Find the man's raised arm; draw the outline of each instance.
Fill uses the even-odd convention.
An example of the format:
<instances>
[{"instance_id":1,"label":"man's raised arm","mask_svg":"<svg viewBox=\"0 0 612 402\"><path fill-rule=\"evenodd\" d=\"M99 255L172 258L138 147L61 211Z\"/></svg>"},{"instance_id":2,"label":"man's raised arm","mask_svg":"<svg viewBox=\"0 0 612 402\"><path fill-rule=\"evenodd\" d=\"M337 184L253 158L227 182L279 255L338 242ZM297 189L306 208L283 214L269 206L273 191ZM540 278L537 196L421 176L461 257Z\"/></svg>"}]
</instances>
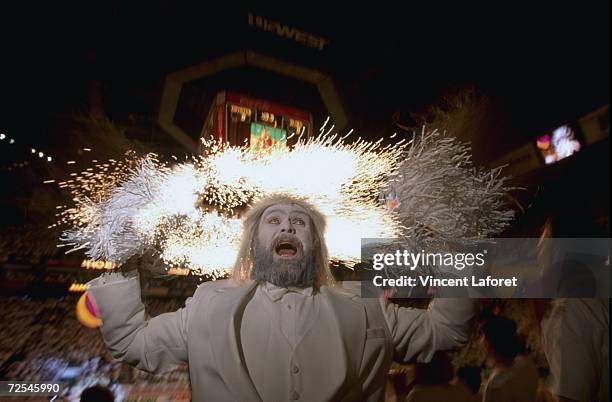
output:
<instances>
[{"instance_id":1,"label":"man's raised arm","mask_svg":"<svg viewBox=\"0 0 612 402\"><path fill-rule=\"evenodd\" d=\"M435 298L426 309L406 308L381 300L389 328L392 336L395 349L394 355L395 359L406 363L414 361L423 362L428 362L436 351L456 348L465 344L469 338L470 322L474 314L474 300L468 299Z\"/></svg>"},{"instance_id":2,"label":"man's raised arm","mask_svg":"<svg viewBox=\"0 0 612 402\"><path fill-rule=\"evenodd\" d=\"M88 292L92 295L99 309L102 322L101 330L103 338L113 357L144 371L159 373L171 370L178 364L187 361L186 333L187 317L190 299L187 300L185 307L171 313L162 314L151 319L145 320L145 308L141 301L141 292L138 274L136 270L126 273L107 273L89 282Z\"/></svg>"}]
</instances>

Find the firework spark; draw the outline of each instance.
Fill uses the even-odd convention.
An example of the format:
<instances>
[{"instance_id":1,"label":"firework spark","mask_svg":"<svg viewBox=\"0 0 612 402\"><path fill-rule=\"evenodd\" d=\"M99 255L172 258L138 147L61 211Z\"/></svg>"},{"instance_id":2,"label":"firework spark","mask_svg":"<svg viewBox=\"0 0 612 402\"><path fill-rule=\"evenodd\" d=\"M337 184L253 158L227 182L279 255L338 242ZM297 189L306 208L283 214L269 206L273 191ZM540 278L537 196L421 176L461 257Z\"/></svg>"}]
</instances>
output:
<instances>
[{"instance_id":1,"label":"firework spark","mask_svg":"<svg viewBox=\"0 0 612 402\"><path fill-rule=\"evenodd\" d=\"M450 239L472 240L494 235L509 224L513 213L503 208L503 198L508 189L499 169L479 170L472 165L469 146L434 130L414 137L411 142L383 146L382 141L370 142L359 139L351 144L345 142L346 137L322 133L317 139L299 140L292 150L280 146L258 151L242 146L205 142L205 155L176 164L161 163L153 154L138 159L131 153L123 160L97 164L67 181L58 183L61 188L69 188L73 197L74 207L60 206L59 223L73 226L62 234L61 241L73 250L84 249L90 258L123 263L132 256L154 249L167 268L217 278L227 274L235 259L242 232L240 214L260 198L279 193L305 198L319 209L327 218L327 242L331 258L350 266L360 260L362 238L403 238L426 246Z\"/></svg>"},{"instance_id":2,"label":"firework spark","mask_svg":"<svg viewBox=\"0 0 612 402\"><path fill-rule=\"evenodd\" d=\"M400 221L378 202L379 191L385 184L390 174L396 170L405 147L403 143L382 147L382 141L370 142L360 139L349 145L344 138L327 133L310 140L299 140L292 150L278 147L256 152L245 146L240 147L210 142L206 144L206 155L173 166L159 162L153 154L137 160L132 154L123 161L97 165L93 171L86 171L59 186L70 188L75 205L60 212L60 222L73 227L63 233L62 241L74 250L84 248L90 258L121 262L148 249L155 249L166 265L172 268L187 267L195 273L217 277L226 273L233 263L241 236L240 212L261 197L277 193L290 194L307 199L325 214L328 220L327 239L331 257L349 265L359 260L361 238L396 237L401 229Z\"/></svg>"}]
</instances>

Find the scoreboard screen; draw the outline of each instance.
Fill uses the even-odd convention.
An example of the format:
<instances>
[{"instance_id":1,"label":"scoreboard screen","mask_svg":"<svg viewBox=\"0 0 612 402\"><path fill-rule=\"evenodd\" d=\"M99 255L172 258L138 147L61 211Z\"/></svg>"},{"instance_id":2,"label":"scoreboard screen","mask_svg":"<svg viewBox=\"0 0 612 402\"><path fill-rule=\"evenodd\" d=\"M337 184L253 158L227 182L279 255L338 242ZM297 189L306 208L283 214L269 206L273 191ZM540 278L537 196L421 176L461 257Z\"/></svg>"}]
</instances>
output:
<instances>
[{"instance_id":1,"label":"scoreboard screen","mask_svg":"<svg viewBox=\"0 0 612 402\"><path fill-rule=\"evenodd\" d=\"M250 147L254 150L261 150L275 146L286 147L287 138L287 134L286 130L258 123L251 123L250 130Z\"/></svg>"}]
</instances>

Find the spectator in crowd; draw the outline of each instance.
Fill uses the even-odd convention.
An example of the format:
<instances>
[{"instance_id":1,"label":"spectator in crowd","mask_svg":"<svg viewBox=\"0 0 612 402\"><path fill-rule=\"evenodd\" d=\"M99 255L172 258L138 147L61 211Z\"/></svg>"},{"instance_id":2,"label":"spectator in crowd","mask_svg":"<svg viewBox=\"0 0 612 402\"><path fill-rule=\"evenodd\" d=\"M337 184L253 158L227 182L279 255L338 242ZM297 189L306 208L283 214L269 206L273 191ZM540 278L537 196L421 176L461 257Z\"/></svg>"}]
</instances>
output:
<instances>
[{"instance_id":1,"label":"spectator in crowd","mask_svg":"<svg viewBox=\"0 0 612 402\"><path fill-rule=\"evenodd\" d=\"M548 387L548 380L550 373L547 367L538 367L539 378L538 383L537 395L536 400L538 402L557 402L557 398L552 395Z\"/></svg>"},{"instance_id":2,"label":"spectator in crowd","mask_svg":"<svg viewBox=\"0 0 612 402\"><path fill-rule=\"evenodd\" d=\"M533 302L536 314L540 322L542 347L550 368L550 391L556 400L562 402L609 402L609 299L585 298L584 285L578 290L582 293L576 294L574 277L591 279L584 268L574 265L563 267L567 270L572 269L565 277L572 280L562 281L563 288L559 295L572 298L559 298L554 300L540 299ZM597 224L589 215L589 211L584 211L579 208L554 214L545 222L540 238L609 237L609 226ZM595 282L583 280L589 286L594 294Z\"/></svg>"},{"instance_id":3,"label":"spectator in crowd","mask_svg":"<svg viewBox=\"0 0 612 402\"><path fill-rule=\"evenodd\" d=\"M609 402L609 299L579 299L557 299L552 302L541 323L542 337L542 346L550 368L550 382L551 392L558 401L569 402L588 402L592 401Z\"/></svg>"},{"instance_id":4,"label":"spectator in crowd","mask_svg":"<svg viewBox=\"0 0 612 402\"><path fill-rule=\"evenodd\" d=\"M494 362L494 366L484 389L483 402L536 402L538 375L537 369L530 356L518 356L522 348L520 341L516 333L516 326L515 322L507 318L499 316L491 316L483 325L483 342L487 352Z\"/></svg>"},{"instance_id":5,"label":"spectator in crowd","mask_svg":"<svg viewBox=\"0 0 612 402\"><path fill-rule=\"evenodd\" d=\"M87 388L81 393L80 402L115 402L115 397L111 390L103 386L98 384Z\"/></svg>"},{"instance_id":6,"label":"spectator in crowd","mask_svg":"<svg viewBox=\"0 0 612 402\"><path fill-rule=\"evenodd\" d=\"M457 382L465 387L469 391L472 396L472 401L481 401L482 397L480 391L482 379L481 380L482 371L480 367L472 366L466 366L460 367L457 371Z\"/></svg>"},{"instance_id":7,"label":"spectator in crowd","mask_svg":"<svg viewBox=\"0 0 612 402\"><path fill-rule=\"evenodd\" d=\"M388 382L385 393L385 402L405 402L408 394L413 385L414 369L414 365L398 366L400 368L393 368L389 371Z\"/></svg>"},{"instance_id":8,"label":"spectator in crowd","mask_svg":"<svg viewBox=\"0 0 612 402\"><path fill-rule=\"evenodd\" d=\"M406 398L406 402L446 402L450 401L461 402L472 402L473 400L469 392L461 385L449 383L453 377L453 367L449 357L445 352L436 352L429 363L417 363L416 365L414 385Z\"/></svg>"}]
</instances>

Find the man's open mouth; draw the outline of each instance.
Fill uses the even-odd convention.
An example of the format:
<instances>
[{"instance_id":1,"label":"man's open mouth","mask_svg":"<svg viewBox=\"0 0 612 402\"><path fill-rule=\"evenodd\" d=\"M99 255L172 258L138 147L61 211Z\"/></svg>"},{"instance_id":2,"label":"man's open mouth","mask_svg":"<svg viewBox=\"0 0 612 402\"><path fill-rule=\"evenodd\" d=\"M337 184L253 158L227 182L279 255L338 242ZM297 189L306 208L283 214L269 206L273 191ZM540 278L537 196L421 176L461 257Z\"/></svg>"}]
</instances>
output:
<instances>
[{"instance_id":1,"label":"man's open mouth","mask_svg":"<svg viewBox=\"0 0 612 402\"><path fill-rule=\"evenodd\" d=\"M281 241L275 248L275 250L276 254L282 257L291 257L296 255L298 250L298 249L295 245L290 242L285 241Z\"/></svg>"}]
</instances>

